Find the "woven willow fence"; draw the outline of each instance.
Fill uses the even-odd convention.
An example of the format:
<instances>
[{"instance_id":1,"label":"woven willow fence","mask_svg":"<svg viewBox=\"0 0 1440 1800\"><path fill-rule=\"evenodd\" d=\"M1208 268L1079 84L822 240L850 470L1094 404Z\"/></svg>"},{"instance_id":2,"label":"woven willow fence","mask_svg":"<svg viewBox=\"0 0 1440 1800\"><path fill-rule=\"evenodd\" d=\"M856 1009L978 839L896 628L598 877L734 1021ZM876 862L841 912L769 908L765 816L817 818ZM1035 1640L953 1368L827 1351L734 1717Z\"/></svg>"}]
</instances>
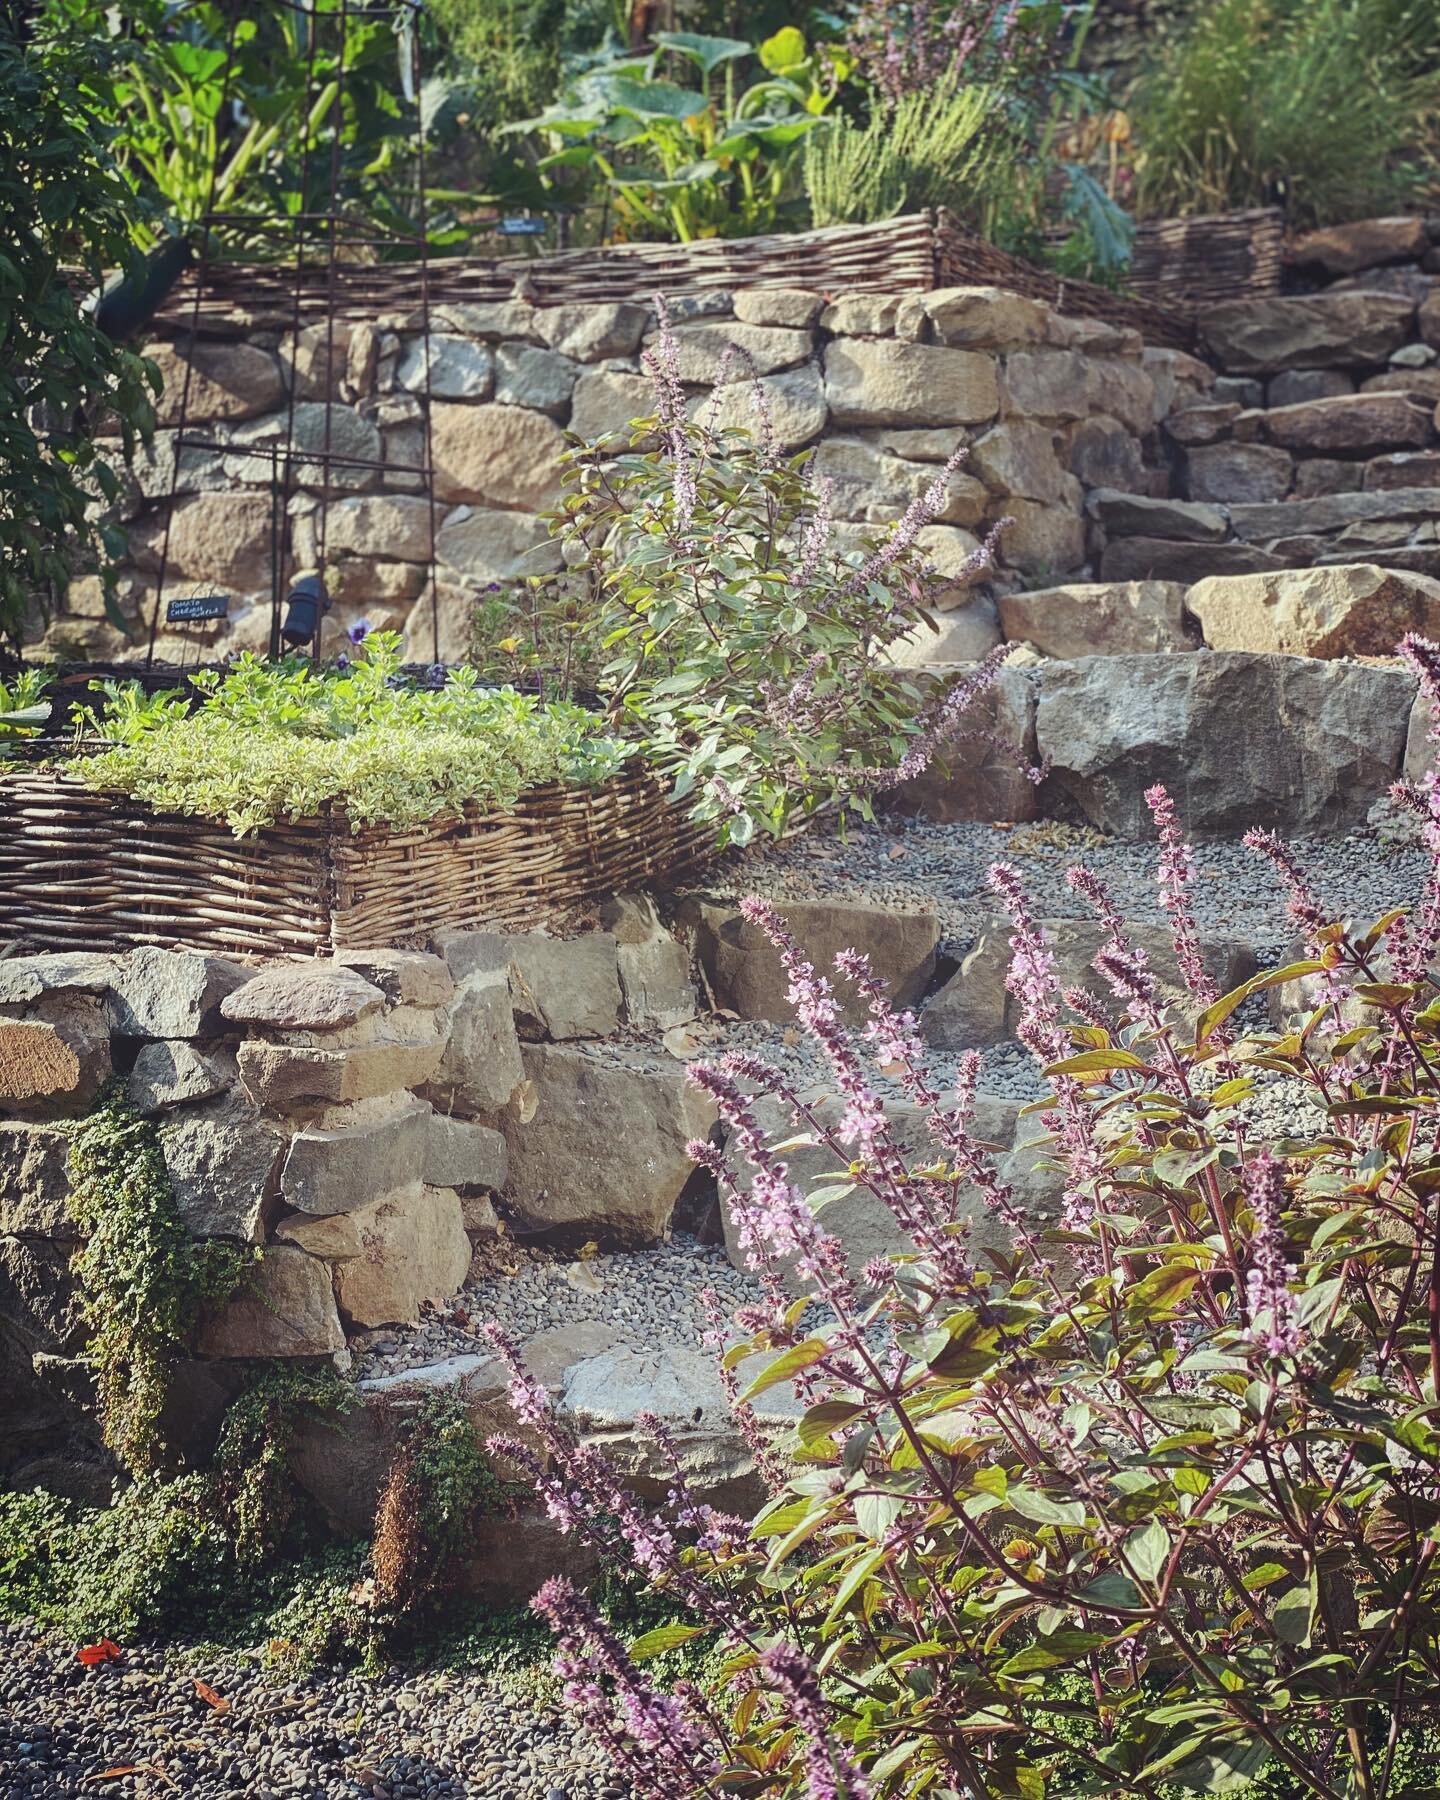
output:
<instances>
[{"instance_id":1,"label":"woven willow fence","mask_svg":"<svg viewBox=\"0 0 1440 1800\"><path fill-rule=\"evenodd\" d=\"M500 302L519 294L535 306L647 300L658 291L668 295L779 286L831 293L924 291L954 285L996 284L1049 302L1062 312L1104 319L1139 330L1149 343L1187 348L1194 343L1193 307L1182 291L1169 292L1150 272L1144 297L1128 297L1088 282L1065 279L985 242L942 211L913 214L876 224L834 227L819 231L673 244L639 244L581 249L533 257L433 259L424 270L412 263L316 265L297 272L292 266L212 263L206 271L198 318L211 326L292 325L296 306L305 321L330 313L342 318L408 317L425 297L431 307ZM174 292L163 315L174 325L188 324L196 310L192 276Z\"/></svg>"},{"instance_id":2,"label":"woven willow fence","mask_svg":"<svg viewBox=\"0 0 1440 1800\"><path fill-rule=\"evenodd\" d=\"M472 808L413 828L352 830L339 807L316 819L275 825L239 840L221 823L155 812L140 802L88 789L61 771L16 767L0 775L0 939L35 948L110 951L145 945L246 957L329 954L336 949L419 946L441 929L489 924L519 927L564 914L587 901L697 866L711 854L716 828L688 820L653 773L637 768L592 790L547 783L529 790L503 812Z\"/></svg>"}]
</instances>

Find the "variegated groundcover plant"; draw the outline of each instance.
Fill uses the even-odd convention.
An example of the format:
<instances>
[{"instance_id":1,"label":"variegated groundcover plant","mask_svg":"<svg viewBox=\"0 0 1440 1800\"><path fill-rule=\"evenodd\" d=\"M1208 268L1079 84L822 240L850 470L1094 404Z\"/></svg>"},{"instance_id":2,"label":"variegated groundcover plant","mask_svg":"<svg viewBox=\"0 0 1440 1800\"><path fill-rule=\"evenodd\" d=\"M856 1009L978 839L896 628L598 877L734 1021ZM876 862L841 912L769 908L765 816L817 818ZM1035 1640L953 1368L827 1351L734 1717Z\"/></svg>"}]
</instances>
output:
<instances>
[{"instance_id":1,"label":"variegated groundcover plant","mask_svg":"<svg viewBox=\"0 0 1440 1800\"><path fill-rule=\"evenodd\" d=\"M1285 845L1261 832L1248 840L1285 878L1304 958L1218 995L1202 964L1189 896L1194 861L1164 790L1148 795L1159 834L1159 893L1194 1004L1170 1010L1094 874L1071 872L1108 932L1096 961L1114 1004L1058 988L1054 957L1013 870L997 865L990 881L1010 919L1019 1035L1043 1067L1047 1094L1029 1111L1064 1205L1057 1229L1035 1227L972 1124L978 1056L962 1057L957 1091L943 1094L927 1072L913 1018L895 1011L861 955L841 955L834 973L865 1002L864 1032L846 1029L831 976L813 969L767 902L746 903L781 952L800 1024L825 1052L845 1113L831 1126L776 1072L748 1054L691 1071L727 1124L727 1148L693 1147L719 1183L766 1297L727 1333L724 1376L769 1497L751 1521L717 1515L676 1484L668 1509L641 1509L597 1450L570 1442L512 1353L513 1399L523 1430L494 1448L528 1467L554 1518L638 1569L689 1618L626 1646L567 1582L552 1579L535 1604L556 1630L568 1696L639 1793L799 1800L1257 1792L1371 1799L1440 1786L1440 1490L1440 989L1440 788L1434 772L1402 794L1421 822L1430 874L1413 908L1357 923L1314 895ZM854 1186L887 1207L913 1247L852 1272L824 1217L827 1201ZM807 1195L756 1122L762 1095L789 1108L796 1136L828 1143L849 1175ZM904 1152L866 1064L873 1059L929 1120L925 1151ZM697 1681L658 1691L645 1660L689 1640L711 1652ZM752 1402L788 1381L804 1408L788 1437L761 1429ZM1402 647L1428 699L1440 748L1440 647L1412 637ZM1299 1023L1261 1030L1251 997L1282 985L1306 1001ZM1273 1083L1288 1083L1295 1136L1266 1128L1254 1100ZM1009 1252L980 1257L965 1222L981 1210L1008 1226ZM797 1271L813 1297L791 1299L781 1267Z\"/></svg>"}]
</instances>

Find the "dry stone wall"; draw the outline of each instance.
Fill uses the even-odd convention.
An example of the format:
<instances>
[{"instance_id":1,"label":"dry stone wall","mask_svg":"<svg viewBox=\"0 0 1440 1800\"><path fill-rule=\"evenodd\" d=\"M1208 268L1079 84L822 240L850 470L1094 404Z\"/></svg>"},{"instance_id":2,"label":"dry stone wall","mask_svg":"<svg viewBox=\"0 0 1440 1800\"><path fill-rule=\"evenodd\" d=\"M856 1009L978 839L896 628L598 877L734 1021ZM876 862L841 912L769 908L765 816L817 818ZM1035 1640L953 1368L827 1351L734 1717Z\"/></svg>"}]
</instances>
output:
<instances>
[{"instance_id":1,"label":"dry stone wall","mask_svg":"<svg viewBox=\"0 0 1440 1800\"><path fill-rule=\"evenodd\" d=\"M177 425L188 372L188 435L211 447L182 448L178 499L169 526L166 596L216 587L232 597L231 618L159 643L176 660L267 644L272 525L268 452L292 435L301 452L290 509L296 565L325 561L336 606L326 630L329 645L356 619L408 631L417 657L430 657L430 601L425 591L432 504L406 466L422 462L422 411L430 394L442 656L462 655L471 604L490 583L559 566L540 515L556 502L567 431L592 440L654 410L640 358L656 332L651 308L625 303L537 307L520 300L435 308L428 357L413 314L336 326L332 346L321 326L294 336L237 318L225 333L152 345L165 382L156 442L134 471L125 508L131 555L121 600L133 621L148 624L175 479ZM957 569L987 529L1006 517L994 580L947 596L966 616L956 639L970 655L999 640L993 595L1087 573L1085 495L1097 486L1147 491L1146 450L1176 394L1206 378L1204 368L1175 351L1144 351L1137 334L1092 320L1064 318L1037 302L991 288L918 294L842 298L777 288L676 298L671 305L681 376L696 408L723 372L716 413L722 423L756 424L751 365L781 449L815 448L818 471L835 481L835 516L853 537L900 517L960 442L971 450L924 542L941 574ZM106 623L98 583L80 580L50 646L110 657L129 654L125 638ZM374 467L335 467L326 494L319 465L302 461L327 441L334 450Z\"/></svg>"}]
</instances>

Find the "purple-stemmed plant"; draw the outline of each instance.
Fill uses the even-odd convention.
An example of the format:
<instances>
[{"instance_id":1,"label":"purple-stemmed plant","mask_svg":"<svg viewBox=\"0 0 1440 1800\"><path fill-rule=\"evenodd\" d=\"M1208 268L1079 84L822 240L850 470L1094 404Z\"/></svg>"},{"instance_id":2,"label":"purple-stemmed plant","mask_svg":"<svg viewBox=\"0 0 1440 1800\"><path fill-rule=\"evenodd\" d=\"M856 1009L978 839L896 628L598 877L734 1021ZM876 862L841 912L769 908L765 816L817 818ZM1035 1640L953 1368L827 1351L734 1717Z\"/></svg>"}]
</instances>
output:
<instances>
[{"instance_id":1,"label":"purple-stemmed plant","mask_svg":"<svg viewBox=\"0 0 1440 1800\"><path fill-rule=\"evenodd\" d=\"M1011 920L1019 1033L1042 1067L1048 1096L1028 1112L1064 1218L1058 1230L1040 1225L973 1121L979 1058L965 1056L951 1096L927 1069L913 1018L895 1010L862 956L835 959L867 1018L857 1033L768 902L746 903L779 952L800 1024L825 1058L843 1108L823 1107L748 1053L691 1072L719 1108L728 1140L693 1150L715 1177L762 1296L722 1342L724 1377L766 1496L749 1523L715 1515L677 1482L660 1515L640 1509L598 1451L567 1439L512 1351L513 1398L531 1441L496 1446L530 1467L553 1516L667 1591L685 1620L618 1648L576 1600L546 1596L582 1713L646 1793L777 1796L777 1800L1236 1792L1269 1771L1269 1792L1377 1800L1437 1784L1440 1674L1440 993L1440 804L1434 772L1402 796L1421 817L1431 868L1416 905L1362 926L1323 908L1285 846L1257 844L1285 872L1309 954L1218 996L1203 965L1190 897L1194 862L1164 790L1147 795L1160 835L1158 901L1169 917L1188 1002L1168 1005L1094 873L1071 876L1105 929L1096 963L1115 1004L1059 989L1053 952L1012 869L991 874ZM855 1269L824 1215L831 1198L856 1188L892 1223L896 1250ZM634 1665L695 1636L714 1649L713 1678L662 1703ZM807 1192L760 1124L763 1099L844 1172ZM1262 1029L1247 1001L1325 975L1314 1006L1295 1022ZM1431 705L1440 742L1440 648L1415 637L1401 645ZM764 1428L753 1402L788 1381L804 1403L793 1429ZM921 1150L902 1145L883 1082L896 1083L929 1132ZM972 1219L1005 1227L1009 1250L978 1254ZM1303 1099L1276 1125L1280 1092Z\"/></svg>"}]
</instances>

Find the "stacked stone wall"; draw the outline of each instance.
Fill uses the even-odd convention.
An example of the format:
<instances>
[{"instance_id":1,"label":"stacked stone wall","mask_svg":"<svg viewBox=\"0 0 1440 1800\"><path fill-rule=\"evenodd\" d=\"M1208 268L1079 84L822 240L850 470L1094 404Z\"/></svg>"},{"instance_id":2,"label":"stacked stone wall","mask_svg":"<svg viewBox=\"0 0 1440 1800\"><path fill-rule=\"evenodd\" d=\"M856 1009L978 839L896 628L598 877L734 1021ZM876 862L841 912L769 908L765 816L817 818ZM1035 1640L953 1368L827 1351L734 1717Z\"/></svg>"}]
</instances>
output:
<instances>
[{"instance_id":1,"label":"stacked stone wall","mask_svg":"<svg viewBox=\"0 0 1440 1800\"><path fill-rule=\"evenodd\" d=\"M268 643L271 537L270 451L292 434L300 453L290 508L295 567L319 562L322 500L325 564L335 604L326 645L357 619L408 631L417 656L430 656L430 500L406 466L422 463L426 385L430 395L442 655L463 655L471 605L490 583L559 567L542 514L556 502L567 431L589 440L655 410L641 358L656 334L654 310L627 303L541 307L514 301L435 308L427 373L418 316L406 314L286 335L281 321L237 319L193 341L184 336L150 346L165 379L155 442L134 471L124 509L131 555L120 598L135 630L148 627L175 479L176 441L188 374L186 434L214 447L181 448L180 497L169 520L166 597L216 589L231 597L230 620L160 637L159 654L181 661ZM1204 368L1176 351L1146 351L1135 332L1058 314L1038 302L984 287L923 294L835 298L779 288L676 298L671 306L682 381L698 408L734 346L715 414L722 423L756 426L751 366L781 450L815 449L817 471L835 480L835 516L851 539L900 517L959 443L971 451L924 543L942 575L958 568L989 527L1008 517L992 579L947 596L966 611L970 653L998 640L994 595L1086 574L1085 495L1097 486L1148 492L1157 425L1177 394L1207 377ZM106 620L98 580L79 580L46 648L120 658L134 649ZM326 493L317 456L327 440L332 450L377 466L335 467Z\"/></svg>"}]
</instances>

